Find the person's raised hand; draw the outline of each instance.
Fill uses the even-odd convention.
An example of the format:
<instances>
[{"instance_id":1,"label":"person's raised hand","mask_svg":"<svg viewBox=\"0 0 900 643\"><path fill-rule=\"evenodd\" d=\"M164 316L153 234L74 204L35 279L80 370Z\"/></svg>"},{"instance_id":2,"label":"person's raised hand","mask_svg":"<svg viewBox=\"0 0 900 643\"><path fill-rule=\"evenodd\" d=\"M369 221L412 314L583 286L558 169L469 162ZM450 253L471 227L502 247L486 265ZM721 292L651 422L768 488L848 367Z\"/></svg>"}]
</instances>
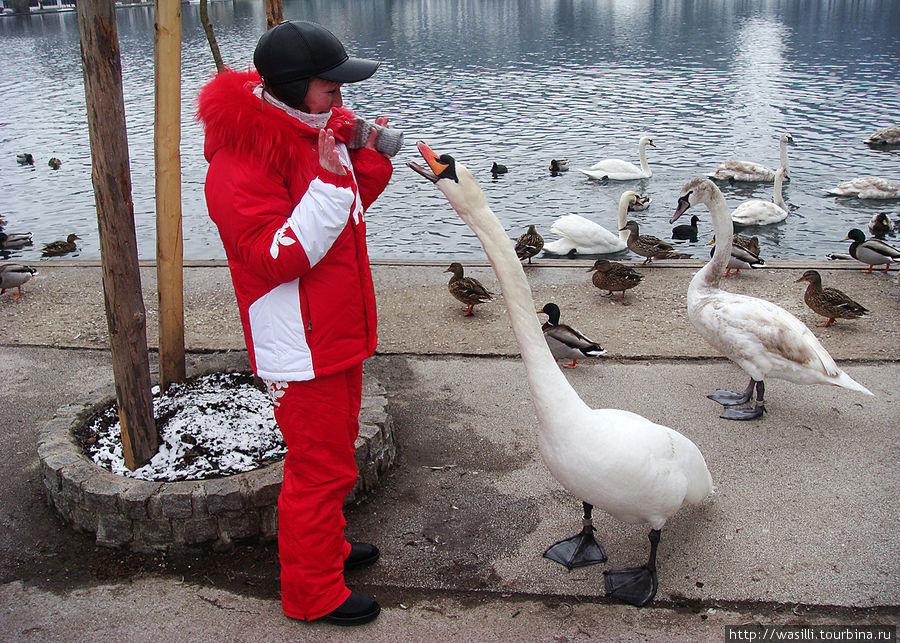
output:
<instances>
[{"instance_id":1,"label":"person's raised hand","mask_svg":"<svg viewBox=\"0 0 900 643\"><path fill-rule=\"evenodd\" d=\"M366 148L376 150L376 141L379 133L376 128L372 128L372 130L367 141L365 145ZM375 119L375 124L383 127L387 127L388 123L388 117L384 116L380 116Z\"/></svg>"},{"instance_id":2,"label":"person's raised hand","mask_svg":"<svg viewBox=\"0 0 900 643\"><path fill-rule=\"evenodd\" d=\"M341 162L339 155L335 147L335 140L333 130L329 129L324 129L319 131L318 139L319 161L321 166L325 169L335 174L342 175L347 174L347 169Z\"/></svg>"}]
</instances>

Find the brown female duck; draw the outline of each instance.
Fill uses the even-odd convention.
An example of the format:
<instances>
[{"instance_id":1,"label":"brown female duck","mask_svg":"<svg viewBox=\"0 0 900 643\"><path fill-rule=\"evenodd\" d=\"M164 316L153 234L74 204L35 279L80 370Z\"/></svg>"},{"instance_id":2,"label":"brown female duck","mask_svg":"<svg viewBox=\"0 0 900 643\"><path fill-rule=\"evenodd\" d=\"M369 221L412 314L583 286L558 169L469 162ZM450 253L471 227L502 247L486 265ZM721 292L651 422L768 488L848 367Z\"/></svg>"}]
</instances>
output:
<instances>
[{"instance_id":1,"label":"brown female duck","mask_svg":"<svg viewBox=\"0 0 900 643\"><path fill-rule=\"evenodd\" d=\"M869 310L856 302L839 289L828 287L823 287L821 276L816 270L808 270L794 283L805 282L809 284L804 294L804 300L808 307L818 314L828 318L825 322L816 325L820 327L827 327L834 323L836 318L849 319L855 319L869 314Z\"/></svg>"},{"instance_id":2,"label":"brown female duck","mask_svg":"<svg viewBox=\"0 0 900 643\"><path fill-rule=\"evenodd\" d=\"M474 305L493 301L493 294L488 291L478 280L472 277L465 277L463 268L460 263L454 262L443 272L448 272L452 273L448 286L449 292L457 299L467 305L464 316L472 316Z\"/></svg>"}]
</instances>

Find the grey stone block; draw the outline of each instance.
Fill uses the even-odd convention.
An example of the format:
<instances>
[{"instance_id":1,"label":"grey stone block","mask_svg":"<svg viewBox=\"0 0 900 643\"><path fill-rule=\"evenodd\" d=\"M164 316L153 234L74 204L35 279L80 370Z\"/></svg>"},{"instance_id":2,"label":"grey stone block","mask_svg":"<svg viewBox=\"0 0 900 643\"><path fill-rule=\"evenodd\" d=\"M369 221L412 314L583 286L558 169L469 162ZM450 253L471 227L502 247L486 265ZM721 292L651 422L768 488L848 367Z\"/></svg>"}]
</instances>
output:
<instances>
[{"instance_id":1,"label":"grey stone block","mask_svg":"<svg viewBox=\"0 0 900 643\"><path fill-rule=\"evenodd\" d=\"M271 506L276 503L281 489L283 474L283 462L269 464L256 470L244 478L247 485L247 504L251 507Z\"/></svg>"},{"instance_id":2,"label":"grey stone block","mask_svg":"<svg viewBox=\"0 0 900 643\"><path fill-rule=\"evenodd\" d=\"M106 547L115 548L121 547L131 542L133 534L133 525L132 521L117 514L101 514L97 522L96 539L97 545Z\"/></svg>"},{"instance_id":3,"label":"grey stone block","mask_svg":"<svg viewBox=\"0 0 900 643\"><path fill-rule=\"evenodd\" d=\"M129 486L127 479L109 472L98 470L95 474L82 483L83 499L83 504L86 509L100 513L115 513L118 509L118 498Z\"/></svg>"},{"instance_id":4,"label":"grey stone block","mask_svg":"<svg viewBox=\"0 0 900 643\"><path fill-rule=\"evenodd\" d=\"M121 509L126 518L145 519L149 517L148 507L149 499L157 493L162 483L139 480L133 480L127 487L119 497L119 501Z\"/></svg>"},{"instance_id":5,"label":"grey stone block","mask_svg":"<svg viewBox=\"0 0 900 643\"><path fill-rule=\"evenodd\" d=\"M172 542L173 535L170 520L159 518L161 519L134 520L133 524L134 528L134 540L153 549L165 549L168 544Z\"/></svg>"},{"instance_id":6,"label":"grey stone block","mask_svg":"<svg viewBox=\"0 0 900 643\"><path fill-rule=\"evenodd\" d=\"M223 512L217 516L220 534L225 534L230 540L250 538L259 534L260 520L259 511L252 509L242 509L244 510Z\"/></svg>"},{"instance_id":7,"label":"grey stone block","mask_svg":"<svg viewBox=\"0 0 900 643\"><path fill-rule=\"evenodd\" d=\"M215 539L218 535L218 522L215 518L209 517L172 521L173 536L175 543L183 543L187 545L195 545Z\"/></svg>"},{"instance_id":8,"label":"grey stone block","mask_svg":"<svg viewBox=\"0 0 900 643\"><path fill-rule=\"evenodd\" d=\"M206 500L209 514L214 515L229 511L235 511L240 510L243 506L243 500L238 481L231 477L209 480L204 481L204 486L206 494Z\"/></svg>"}]
</instances>

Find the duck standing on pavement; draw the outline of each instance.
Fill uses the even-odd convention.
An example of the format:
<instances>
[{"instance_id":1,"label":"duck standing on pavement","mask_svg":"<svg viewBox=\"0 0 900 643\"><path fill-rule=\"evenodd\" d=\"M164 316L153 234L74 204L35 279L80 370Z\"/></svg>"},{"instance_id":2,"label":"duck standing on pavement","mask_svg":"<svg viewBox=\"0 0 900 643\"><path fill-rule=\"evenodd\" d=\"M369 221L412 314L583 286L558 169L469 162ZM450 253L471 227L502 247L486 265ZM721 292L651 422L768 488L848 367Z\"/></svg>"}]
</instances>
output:
<instances>
[{"instance_id":1,"label":"duck standing on pavement","mask_svg":"<svg viewBox=\"0 0 900 643\"><path fill-rule=\"evenodd\" d=\"M539 253L544 246L544 239L537 231L535 225L530 225L525 233L518 237L515 244L515 251L520 260L526 259L529 264L531 263L531 258Z\"/></svg>"},{"instance_id":2,"label":"duck standing on pavement","mask_svg":"<svg viewBox=\"0 0 900 643\"><path fill-rule=\"evenodd\" d=\"M827 327L835 323L835 318L850 319L856 319L869 314L869 310L855 301L839 289L828 287L823 287L821 276L816 270L807 270L796 282L805 282L809 284L804 294L804 300L808 307L818 314L828 318L825 322L817 325L821 327Z\"/></svg>"},{"instance_id":3,"label":"duck standing on pavement","mask_svg":"<svg viewBox=\"0 0 900 643\"><path fill-rule=\"evenodd\" d=\"M17 264L0 264L0 294L5 293L9 289L16 288L18 293L11 298L18 299L21 295L21 287L32 278L37 271L35 269L28 266Z\"/></svg>"},{"instance_id":4,"label":"duck standing on pavement","mask_svg":"<svg viewBox=\"0 0 900 643\"><path fill-rule=\"evenodd\" d=\"M569 363L561 364L566 368L576 368L578 359L605 355L606 351L597 343L584 336L581 332L568 325L560 323L560 308L554 303L548 303L536 312L548 315L548 319L542 326L544 337L555 359L570 359Z\"/></svg>"},{"instance_id":5,"label":"duck standing on pavement","mask_svg":"<svg viewBox=\"0 0 900 643\"><path fill-rule=\"evenodd\" d=\"M596 259L589 272L593 272L592 279L593 285L599 289L608 291L600 294L615 301L620 301L625 298L625 290L638 286L643 279L643 275L629 266L616 262L604 259ZM621 292L621 296L617 298L612 297L614 292Z\"/></svg>"},{"instance_id":6,"label":"duck standing on pavement","mask_svg":"<svg viewBox=\"0 0 900 643\"><path fill-rule=\"evenodd\" d=\"M891 263L900 261L900 250L879 239L872 238L868 239L861 230L855 228L850 230L844 240L852 240L849 250L850 257L870 266L861 272L870 273L876 265L886 265L882 273L887 273Z\"/></svg>"},{"instance_id":7,"label":"duck standing on pavement","mask_svg":"<svg viewBox=\"0 0 900 643\"><path fill-rule=\"evenodd\" d=\"M469 316L473 315L473 309L476 304L485 303L493 301L493 294L488 291L478 280L473 277L464 276L464 270L462 265L457 262L453 262L444 272L453 273L448 284L448 289L452 296L466 305L464 316Z\"/></svg>"}]
</instances>

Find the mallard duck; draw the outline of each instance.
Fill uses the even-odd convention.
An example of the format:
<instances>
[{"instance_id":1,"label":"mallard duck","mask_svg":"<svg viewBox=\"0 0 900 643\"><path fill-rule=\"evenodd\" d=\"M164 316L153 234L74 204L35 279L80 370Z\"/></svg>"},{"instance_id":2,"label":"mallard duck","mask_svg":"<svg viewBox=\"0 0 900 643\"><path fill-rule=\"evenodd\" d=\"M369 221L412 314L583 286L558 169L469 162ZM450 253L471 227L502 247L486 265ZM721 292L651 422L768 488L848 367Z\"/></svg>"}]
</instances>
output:
<instances>
[{"instance_id":1,"label":"mallard duck","mask_svg":"<svg viewBox=\"0 0 900 643\"><path fill-rule=\"evenodd\" d=\"M726 272L721 276L726 277L732 274L739 274L741 269L755 269L764 267L765 263L763 259L758 256L758 249L755 253L750 249L751 243L745 236L743 245L737 243L736 239L733 240L730 258L727 265ZM713 246L710 250L710 257L714 257L716 238L714 237L707 245ZM750 239L756 240L756 236ZM758 241L755 246L758 248Z\"/></svg>"},{"instance_id":2,"label":"mallard duck","mask_svg":"<svg viewBox=\"0 0 900 643\"><path fill-rule=\"evenodd\" d=\"M886 236L895 236L894 224L891 223L888 217L885 213L876 213L870 221L868 228L871 234L877 239L884 240Z\"/></svg>"},{"instance_id":3,"label":"mallard duck","mask_svg":"<svg viewBox=\"0 0 900 643\"><path fill-rule=\"evenodd\" d=\"M594 164L587 170L579 168L580 172L593 179L625 180L649 178L653 175L646 159L646 145L656 146L650 136L641 136L638 146L640 167L626 161L618 159L604 159Z\"/></svg>"},{"instance_id":4,"label":"mallard duck","mask_svg":"<svg viewBox=\"0 0 900 643\"><path fill-rule=\"evenodd\" d=\"M494 162L492 163L491 172L495 179L499 174L503 174L508 173L508 168L504 165Z\"/></svg>"},{"instance_id":5,"label":"mallard duck","mask_svg":"<svg viewBox=\"0 0 900 643\"><path fill-rule=\"evenodd\" d=\"M869 265L867 269L861 271L865 273L871 273L875 265L885 265L885 269L880 272L887 273L891 263L900 261L900 250L879 239L872 238L868 239L861 230L855 228L850 230L844 240L852 240L848 253L856 260Z\"/></svg>"},{"instance_id":6,"label":"mallard duck","mask_svg":"<svg viewBox=\"0 0 900 643\"><path fill-rule=\"evenodd\" d=\"M672 228L672 238L675 239L697 241L698 229L697 224L699 220L699 216L693 215L690 220L690 224L681 224Z\"/></svg>"},{"instance_id":7,"label":"mallard duck","mask_svg":"<svg viewBox=\"0 0 900 643\"><path fill-rule=\"evenodd\" d=\"M535 225L530 225L526 232L518 237L515 244L515 251L520 260L525 259L531 264L531 258L540 252L544 246L544 242L543 238L536 230Z\"/></svg>"},{"instance_id":8,"label":"mallard duck","mask_svg":"<svg viewBox=\"0 0 900 643\"><path fill-rule=\"evenodd\" d=\"M730 182L771 182L775 180L776 171L764 165L755 162L736 160L729 160L717 165L715 171L708 175L711 179L726 180ZM790 180L790 176L787 147L795 143L790 133L785 133L780 136L779 142L780 146L780 166L785 169L784 180Z\"/></svg>"},{"instance_id":9,"label":"mallard duck","mask_svg":"<svg viewBox=\"0 0 900 643\"><path fill-rule=\"evenodd\" d=\"M546 314L549 318L542 326L543 334L551 353L556 360L565 359L572 361L561 365L566 368L576 368L578 358L602 356L607 352L597 343L589 339L580 332L570 326L559 323L560 317L560 309L555 303L548 303L536 312Z\"/></svg>"},{"instance_id":10,"label":"mallard duck","mask_svg":"<svg viewBox=\"0 0 900 643\"><path fill-rule=\"evenodd\" d=\"M890 147L900 145L900 126L896 125L891 125L877 130L872 134L864 142L871 147Z\"/></svg>"},{"instance_id":11,"label":"mallard duck","mask_svg":"<svg viewBox=\"0 0 900 643\"><path fill-rule=\"evenodd\" d=\"M846 197L855 197L861 199L900 199L900 185L887 179L873 176L863 176L841 183L837 186L826 191L828 195Z\"/></svg>"},{"instance_id":12,"label":"mallard duck","mask_svg":"<svg viewBox=\"0 0 900 643\"><path fill-rule=\"evenodd\" d=\"M758 237L754 235L749 237L734 233L733 236L733 245L748 251L753 254L759 256L760 254L760 246Z\"/></svg>"},{"instance_id":13,"label":"mallard duck","mask_svg":"<svg viewBox=\"0 0 900 643\"><path fill-rule=\"evenodd\" d=\"M628 210L641 198L634 191L624 191L620 198L617 214L617 233L611 232L602 226L577 214L570 214L559 218L550 226L550 231L563 237L544 245L544 253L560 255L581 254L609 254L626 250L628 233L623 228L626 222Z\"/></svg>"},{"instance_id":14,"label":"mallard duck","mask_svg":"<svg viewBox=\"0 0 900 643\"><path fill-rule=\"evenodd\" d=\"M830 384L872 395L870 391L840 369L812 332L796 317L782 308L766 300L722 290L719 285L721 273L729 261L732 242L732 223L724 196L710 179L698 178L690 181L683 187L677 208L669 223L674 223L689 207L702 203L710 209L714 230L718 241L712 258L691 280L687 293L687 314L698 333L713 347L740 366L751 378L743 394L720 390L707 397L727 407L721 417L728 419L745 420L760 417L765 410L764 397L764 378L773 377L800 384ZM755 405L751 408L735 408L750 401L755 387L756 393Z\"/></svg>"},{"instance_id":15,"label":"mallard duck","mask_svg":"<svg viewBox=\"0 0 900 643\"><path fill-rule=\"evenodd\" d=\"M488 291L478 280L472 277L465 277L463 268L460 263L454 262L444 272L448 272L452 273L448 286L449 292L457 299L466 305L464 316L472 316L474 305L493 301L493 294Z\"/></svg>"},{"instance_id":16,"label":"mallard duck","mask_svg":"<svg viewBox=\"0 0 900 643\"><path fill-rule=\"evenodd\" d=\"M641 235L639 232L639 226L636 221L628 220L623 229L629 231L629 235L627 238L627 247L633 252L646 258L641 265L650 264L655 259L689 258L690 255L679 253L674 251L674 246L671 244L651 235Z\"/></svg>"},{"instance_id":17,"label":"mallard duck","mask_svg":"<svg viewBox=\"0 0 900 643\"><path fill-rule=\"evenodd\" d=\"M603 259L597 259L589 271L593 272L592 279L593 286L609 292L600 294L605 297L610 297L614 300L620 301L624 299L626 290L636 286L643 280L643 275L632 268L620 263ZM621 296L617 298L612 298L613 292L621 291Z\"/></svg>"},{"instance_id":18,"label":"mallard duck","mask_svg":"<svg viewBox=\"0 0 900 643\"><path fill-rule=\"evenodd\" d=\"M42 256L60 256L75 251L77 247L74 241L82 239L80 237L74 234L69 234L65 241L59 240L48 243L42 248Z\"/></svg>"},{"instance_id":19,"label":"mallard duck","mask_svg":"<svg viewBox=\"0 0 900 643\"><path fill-rule=\"evenodd\" d=\"M62 163L61 160L55 157L51 157L48 162L48 166L52 168L54 170L58 170L61 166Z\"/></svg>"},{"instance_id":20,"label":"mallard duck","mask_svg":"<svg viewBox=\"0 0 900 643\"><path fill-rule=\"evenodd\" d=\"M782 195L782 186L786 168L780 167L776 173L774 183L774 191L773 202L759 199L753 199L743 202L730 214L734 224L743 226L764 225L778 223L786 219L789 214L787 207Z\"/></svg>"},{"instance_id":21,"label":"mallard duck","mask_svg":"<svg viewBox=\"0 0 900 643\"><path fill-rule=\"evenodd\" d=\"M0 232L0 249L17 249L32 244L32 233L6 233Z\"/></svg>"},{"instance_id":22,"label":"mallard duck","mask_svg":"<svg viewBox=\"0 0 900 643\"><path fill-rule=\"evenodd\" d=\"M544 556L570 568L606 561L606 554L594 538L591 514L595 506L624 522L649 524L650 555L645 565L604 572L607 595L641 607L653 599L657 588L656 555L662 527L684 504L701 502L712 492L712 480L704 459L696 445L680 433L631 412L615 409L590 409L578 395L554 360L531 304L532 294L522 267L473 175L449 155L439 156L421 141L417 147L431 170L410 162L408 166L435 183L462 219L478 236L501 284L511 325L521 353L538 422L538 447L543 460L551 474L563 487L582 501L584 513L581 533L549 547Z\"/></svg>"},{"instance_id":23,"label":"mallard duck","mask_svg":"<svg viewBox=\"0 0 900 643\"><path fill-rule=\"evenodd\" d=\"M21 295L21 288L37 271L33 268L24 265L16 264L0 264L0 294L5 293L7 289L17 288L17 294L12 297L12 299L18 299Z\"/></svg>"},{"instance_id":24,"label":"mallard duck","mask_svg":"<svg viewBox=\"0 0 900 643\"><path fill-rule=\"evenodd\" d=\"M566 159L552 159L550 162L549 169L552 173L559 172L568 171L570 167L569 161Z\"/></svg>"},{"instance_id":25,"label":"mallard duck","mask_svg":"<svg viewBox=\"0 0 900 643\"><path fill-rule=\"evenodd\" d=\"M21 165L34 165L34 159L32 154L28 153L21 153L17 155L17 162Z\"/></svg>"},{"instance_id":26,"label":"mallard duck","mask_svg":"<svg viewBox=\"0 0 900 643\"><path fill-rule=\"evenodd\" d=\"M836 318L849 319L855 319L869 314L869 310L856 302L839 289L822 286L821 275L815 270L808 270L794 283L805 282L809 284L804 293L804 300L808 307L818 314L827 318L826 322L816 325L820 327L827 327L834 323Z\"/></svg>"}]
</instances>

